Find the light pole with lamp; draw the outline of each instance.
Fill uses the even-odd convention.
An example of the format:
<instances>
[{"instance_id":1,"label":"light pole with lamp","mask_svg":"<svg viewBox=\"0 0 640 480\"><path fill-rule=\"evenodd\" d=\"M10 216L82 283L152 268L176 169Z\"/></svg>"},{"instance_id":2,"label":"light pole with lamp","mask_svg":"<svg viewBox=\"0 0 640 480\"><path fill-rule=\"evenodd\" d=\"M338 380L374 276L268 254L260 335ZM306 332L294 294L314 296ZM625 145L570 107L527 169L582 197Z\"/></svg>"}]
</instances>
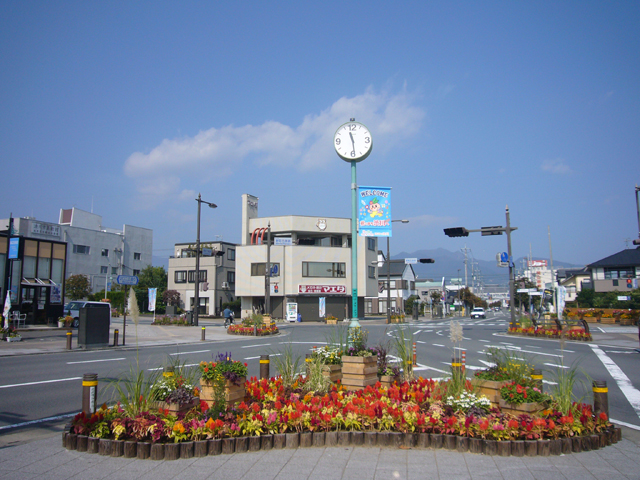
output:
<instances>
[{"instance_id":1,"label":"light pole with lamp","mask_svg":"<svg viewBox=\"0 0 640 480\"><path fill-rule=\"evenodd\" d=\"M206 204L211 208L218 208L215 204L201 200L201 194L199 193L196 201L198 202L197 221L196 255L195 289L194 301L193 324L198 327L199 323L198 319L199 299L199 291L200 283L199 278L200 270L199 266L200 248L200 228L201 206L202 202Z\"/></svg>"}]
</instances>

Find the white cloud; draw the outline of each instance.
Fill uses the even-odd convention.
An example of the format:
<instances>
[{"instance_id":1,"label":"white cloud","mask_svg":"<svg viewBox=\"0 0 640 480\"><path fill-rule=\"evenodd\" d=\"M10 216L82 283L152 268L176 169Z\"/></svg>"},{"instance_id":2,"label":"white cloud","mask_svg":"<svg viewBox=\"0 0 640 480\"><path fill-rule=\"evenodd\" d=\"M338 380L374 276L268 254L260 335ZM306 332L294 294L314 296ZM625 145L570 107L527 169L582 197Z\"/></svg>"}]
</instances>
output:
<instances>
[{"instance_id":1,"label":"white cloud","mask_svg":"<svg viewBox=\"0 0 640 480\"><path fill-rule=\"evenodd\" d=\"M374 147L383 151L388 151L401 141L420 132L425 112L415 104L417 98L403 89L400 93L376 92L370 87L362 94L352 98L341 98L323 112L306 116L298 126L288 126L276 121L268 121L260 125L227 126L205 130L192 137L165 139L148 153L136 152L127 159L124 166L125 174L137 181L139 193L147 203L155 205L162 200L182 201L193 194L180 186L187 178L191 187L194 182L204 185L213 178L228 175L242 168L242 162L252 162L259 167L266 165L303 171L325 168L336 160L331 148L333 134L340 125L352 117L368 126L375 135ZM150 199L155 192L158 198Z\"/></svg>"},{"instance_id":2,"label":"white cloud","mask_svg":"<svg viewBox=\"0 0 640 480\"><path fill-rule=\"evenodd\" d=\"M555 174L567 174L572 172L571 168L565 163L563 159L557 158L559 159L548 160L544 160L541 166L542 170Z\"/></svg>"}]
</instances>

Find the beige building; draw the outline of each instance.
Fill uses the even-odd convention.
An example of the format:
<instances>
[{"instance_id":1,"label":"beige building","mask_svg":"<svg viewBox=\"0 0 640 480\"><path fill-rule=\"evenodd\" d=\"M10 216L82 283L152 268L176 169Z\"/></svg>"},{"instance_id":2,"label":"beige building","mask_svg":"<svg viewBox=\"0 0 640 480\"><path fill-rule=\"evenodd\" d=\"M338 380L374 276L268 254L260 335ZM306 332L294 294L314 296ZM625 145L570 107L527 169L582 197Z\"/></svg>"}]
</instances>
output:
<instances>
[{"instance_id":1,"label":"beige building","mask_svg":"<svg viewBox=\"0 0 640 480\"><path fill-rule=\"evenodd\" d=\"M345 218L294 216L258 217L258 198L244 193L242 197L242 234L241 245L237 246L235 295L241 298L242 318L254 312L265 313L266 281L265 271L267 260L271 266L270 288L269 295L272 315L276 318L285 318L287 314L287 304L294 306L301 315L303 321L319 321L323 315L332 315L340 319L351 318L351 219ZM377 275L377 239L372 237L357 237L358 255L358 315L364 317L365 297L377 297L378 280ZM271 247L267 243L269 226L271 239Z\"/></svg>"},{"instance_id":2,"label":"beige building","mask_svg":"<svg viewBox=\"0 0 640 480\"><path fill-rule=\"evenodd\" d=\"M201 252L199 264L200 277L199 308L198 315L219 316L223 309L221 305L235 300L235 265L236 245L232 243L218 241L220 242L200 242ZM168 289L177 291L180 295L180 306L186 310L193 310L195 295L195 289L196 267L195 262L196 242L176 244L173 256L169 258L168 273Z\"/></svg>"}]
</instances>

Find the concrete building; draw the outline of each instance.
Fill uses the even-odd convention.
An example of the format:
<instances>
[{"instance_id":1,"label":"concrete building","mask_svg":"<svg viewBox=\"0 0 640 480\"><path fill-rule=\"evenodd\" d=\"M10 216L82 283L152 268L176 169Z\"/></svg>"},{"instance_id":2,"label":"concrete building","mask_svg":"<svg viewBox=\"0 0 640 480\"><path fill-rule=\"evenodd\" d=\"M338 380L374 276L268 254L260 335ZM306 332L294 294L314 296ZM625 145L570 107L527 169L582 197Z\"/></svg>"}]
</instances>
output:
<instances>
[{"instance_id":1,"label":"concrete building","mask_svg":"<svg viewBox=\"0 0 640 480\"><path fill-rule=\"evenodd\" d=\"M124 224L121 230L103 226L101 216L75 208L61 209L58 223L44 222L32 217L14 218L14 234L37 239L65 242L67 246L65 279L72 275L79 274L86 275L90 280L92 292L102 291L110 278L115 284L116 275L138 275L142 269L152 264L153 230ZM0 220L4 226L9 220Z\"/></svg>"},{"instance_id":2,"label":"concrete building","mask_svg":"<svg viewBox=\"0 0 640 480\"><path fill-rule=\"evenodd\" d=\"M218 242L200 242L201 252L199 264L200 275L199 310L198 315L219 316L223 309L222 304L235 301L235 287L236 281L235 274L236 244L220 241ZM195 295L195 289L196 267L195 262L196 242L175 244L174 256L169 258L168 273L168 289L180 292L181 309L193 310Z\"/></svg>"},{"instance_id":3,"label":"concrete building","mask_svg":"<svg viewBox=\"0 0 640 480\"><path fill-rule=\"evenodd\" d=\"M320 321L322 305L326 315L332 315L340 319L351 318L351 219L341 218L298 216L258 217L258 198L244 193L242 197L242 234L241 245L237 248L236 271L236 294L241 300L243 318L253 313L265 311L266 281L265 273L267 260L271 265L271 272L269 296L273 318L285 318L288 304L295 304L304 321ZM378 280L376 263L377 257L377 238L359 236L356 240L358 251L358 315L364 316L365 297L377 297ZM267 238L269 225L272 244L268 249Z\"/></svg>"}]
</instances>

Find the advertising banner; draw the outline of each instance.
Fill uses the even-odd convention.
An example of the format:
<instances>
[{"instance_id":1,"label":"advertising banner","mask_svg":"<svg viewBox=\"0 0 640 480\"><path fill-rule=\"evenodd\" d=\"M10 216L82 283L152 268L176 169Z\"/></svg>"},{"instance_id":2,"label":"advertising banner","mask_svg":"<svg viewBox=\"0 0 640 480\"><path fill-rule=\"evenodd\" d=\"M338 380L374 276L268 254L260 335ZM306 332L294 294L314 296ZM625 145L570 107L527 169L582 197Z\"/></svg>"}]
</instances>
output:
<instances>
[{"instance_id":1,"label":"advertising banner","mask_svg":"<svg viewBox=\"0 0 640 480\"><path fill-rule=\"evenodd\" d=\"M391 225L391 211L390 198L391 188L387 187L358 187L358 216L359 236L389 237L392 236Z\"/></svg>"},{"instance_id":2,"label":"advertising banner","mask_svg":"<svg viewBox=\"0 0 640 480\"><path fill-rule=\"evenodd\" d=\"M325 317L326 311L326 297L319 297L319 317L321 318Z\"/></svg>"},{"instance_id":3,"label":"advertising banner","mask_svg":"<svg viewBox=\"0 0 640 480\"><path fill-rule=\"evenodd\" d=\"M347 290L344 285L334 285L336 286L328 285L298 285L298 294L345 294Z\"/></svg>"},{"instance_id":4,"label":"advertising banner","mask_svg":"<svg viewBox=\"0 0 640 480\"><path fill-rule=\"evenodd\" d=\"M149 288L148 291L149 302L148 309L150 311L154 311L155 313L156 304L157 288Z\"/></svg>"}]
</instances>

